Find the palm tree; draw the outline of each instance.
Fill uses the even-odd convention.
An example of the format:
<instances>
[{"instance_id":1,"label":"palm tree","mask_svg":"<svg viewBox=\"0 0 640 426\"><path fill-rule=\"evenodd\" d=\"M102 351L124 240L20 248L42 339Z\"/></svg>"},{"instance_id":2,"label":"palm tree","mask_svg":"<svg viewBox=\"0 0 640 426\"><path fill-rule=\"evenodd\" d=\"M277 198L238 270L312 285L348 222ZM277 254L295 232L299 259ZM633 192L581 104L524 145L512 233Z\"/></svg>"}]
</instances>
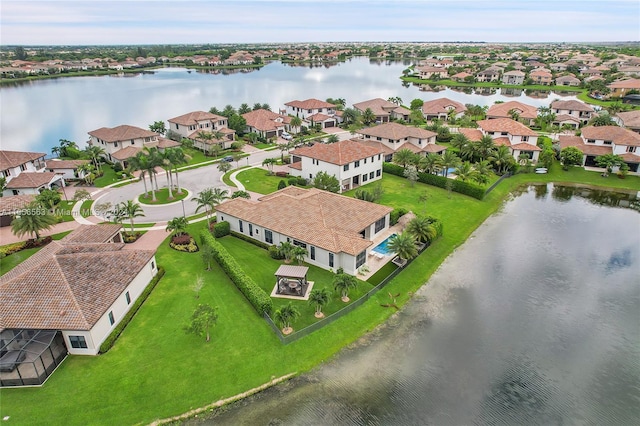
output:
<instances>
[{"instance_id":1,"label":"palm tree","mask_svg":"<svg viewBox=\"0 0 640 426\"><path fill-rule=\"evenodd\" d=\"M308 254L307 250L302 247L296 246L295 247L292 251L292 257L297 261L299 265L302 265L304 259Z\"/></svg>"},{"instance_id":2,"label":"palm tree","mask_svg":"<svg viewBox=\"0 0 640 426\"><path fill-rule=\"evenodd\" d=\"M207 188L200 192L199 192L197 197L194 197L190 200L197 202L196 214L201 208L205 208L208 224L210 227L210 211L214 208L215 204L215 197L213 188Z\"/></svg>"},{"instance_id":3,"label":"palm tree","mask_svg":"<svg viewBox=\"0 0 640 426\"><path fill-rule=\"evenodd\" d=\"M480 140L474 144L477 157L481 160L485 160L489 158L493 153L495 151L496 147L495 143L493 139L490 135L483 135Z\"/></svg>"},{"instance_id":4,"label":"palm tree","mask_svg":"<svg viewBox=\"0 0 640 426\"><path fill-rule=\"evenodd\" d=\"M353 124L357 124L360 120L360 112L357 110L353 108L345 108L343 112L343 120L346 125Z\"/></svg>"},{"instance_id":5,"label":"palm tree","mask_svg":"<svg viewBox=\"0 0 640 426\"><path fill-rule=\"evenodd\" d=\"M341 300L346 303L350 300L348 296L350 290L356 288L358 283L357 279L353 276L345 273L339 273L335 275L332 283L335 290L340 292L341 296Z\"/></svg>"},{"instance_id":6,"label":"palm tree","mask_svg":"<svg viewBox=\"0 0 640 426\"><path fill-rule=\"evenodd\" d=\"M322 312L322 308L329 302L330 298L330 292L326 287L321 289L314 289L310 292L309 296L309 300L308 300L310 304L315 304L316 311L315 312L315 318L322 318L325 316Z\"/></svg>"},{"instance_id":7,"label":"palm tree","mask_svg":"<svg viewBox=\"0 0 640 426\"><path fill-rule=\"evenodd\" d=\"M269 171L269 175L273 173L273 166L277 161L277 159L275 158L267 158L263 160L262 165L267 167Z\"/></svg>"},{"instance_id":8,"label":"palm tree","mask_svg":"<svg viewBox=\"0 0 640 426\"><path fill-rule=\"evenodd\" d=\"M282 328L282 332L285 334L290 334L293 330L290 324L300 316L300 312L289 302L288 304L275 311L274 316L274 320L279 323Z\"/></svg>"},{"instance_id":9,"label":"palm tree","mask_svg":"<svg viewBox=\"0 0 640 426\"><path fill-rule=\"evenodd\" d=\"M173 157L171 151L171 147L163 151L159 151L158 154L160 162L160 166L165 170L165 175L167 180L168 194L169 199L173 199L173 177L171 172L173 168Z\"/></svg>"},{"instance_id":10,"label":"palm tree","mask_svg":"<svg viewBox=\"0 0 640 426\"><path fill-rule=\"evenodd\" d=\"M437 174L441 166L442 160L442 156L438 154L432 153L428 153L425 157L421 157L418 166L419 169L430 174Z\"/></svg>"},{"instance_id":11,"label":"palm tree","mask_svg":"<svg viewBox=\"0 0 640 426\"><path fill-rule=\"evenodd\" d=\"M131 232L133 232L134 226L134 218L139 217L144 217L145 215L143 210L140 204L136 203L131 200L126 200L128 201L120 203L120 208L123 212L123 219L129 219L131 227Z\"/></svg>"},{"instance_id":12,"label":"palm tree","mask_svg":"<svg viewBox=\"0 0 640 426\"><path fill-rule=\"evenodd\" d=\"M242 115L243 114L250 112L251 110L250 106L246 103L243 103L239 106L238 110L238 114Z\"/></svg>"},{"instance_id":13,"label":"palm tree","mask_svg":"<svg viewBox=\"0 0 640 426\"><path fill-rule=\"evenodd\" d=\"M208 131L200 131L196 134L196 138L202 142L203 148L203 152L207 153L208 149L205 147L213 145L211 143L214 137L212 133Z\"/></svg>"},{"instance_id":14,"label":"palm tree","mask_svg":"<svg viewBox=\"0 0 640 426\"><path fill-rule=\"evenodd\" d=\"M171 162L173 166L173 171L175 175L176 179L177 193L182 195L182 191L179 183L178 170L178 166L182 165L187 164L191 157L185 153L183 149L179 147L169 149L171 158Z\"/></svg>"},{"instance_id":15,"label":"palm tree","mask_svg":"<svg viewBox=\"0 0 640 426\"><path fill-rule=\"evenodd\" d=\"M409 148L404 148L397 151L393 156L393 161L398 164L402 166L403 168L407 166L407 164L413 164L415 160L415 155Z\"/></svg>"},{"instance_id":16,"label":"palm tree","mask_svg":"<svg viewBox=\"0 0 640 426\"><path fill-rule=\"evenodd\" d=\"M148 159L145 170L146 175L149 176L150 184L151 184L152 202L157 200L155 191L159 188L158 187L156 176L157 174L156 167L160 165L162 161L158 150L155 146L151 148L145 148L146 155ZM155 190L154 187L154 180L155 182Z\"/></svg>"},{"instance_id":17,"label":"palm tree","mask_svg":"<svg viewBox=\"0 0 640 426\"><path fill-rule=\"evenodd\" d=\"M406 231L410 233L418 242L423 243L427 243L433 241L437 236L437 231L435 227L434 227L430 218L422 216L418 216L414 218L407 224Z\"/></svg>"},{"instance_id":18,"label":"palm tree","mask_svg":"<svg viewBox=\"0 0 640 426\"><path fill-rule=\"evenodd\" d=\"M231 170L233 168L231 164L229 162L225 161L220 161L217 166L217 168L220 172L224 174Z\"/></svg>"},{"instance_id":19,"label":"palm tree","mask_svg":"<svg viewBox=\"0 0 640 426\"><path fill-rule=\"evenodd\" d=\"M285 259L285 263L290 263L293 257L293 252L296 246L295 246L291 243L287 241L282 241L278 247L279 252Z\"/></svg>"},{"instance_id":20,"label":"palm tree","mask_svg":"<svg viewBox=\"0 0 640 426\"><path fill-rule=\"evenodd\" d=\"M101 147L93 145L91 146L87 146L84 151L85 153L92 161L97 170L100 170L100 165L99 158L105 154L105 150Z\"/></svg>"},{"instance_id":21,"label":"palm tree","mask_svg":"<svg viewBox=\"0 0 640 426\"><path fill-rule=\"evenodd\" d=\"M253 132L251 132L247 134L246 137L251 144L254 145L257 143L258 143L260 137L257 133Z\"/></svg>"},{"instance_id":22,"label":"palm tree","mask_svg":"<svg viewBox=\"0 0 640 426\"><path fill-rule=\"evenodd\" d=\"M459 158L454 152L447 150L442 156L442 166L445 178L448 174L449 168L456 167L460 162Z\"/></svg>"},{"instance_id":23,"label":"palm tree","mask_svg":"<svg viewBox=\"0 0 640 426\"><path fill-rule=\"evenodd\" d=\"M302 124L302 119L299 117L295 116L291 118L290 125L291 127L296 129L296 132L294 133L299 133L300 131L300 127Z\"/></svg>"},{"instance_id":24,"label":"palm tree","mask_svg":"<svg viewBox=\"0 0 640 426\"><path fill-rule=\"evenodd\" d=\"M469 161L466 161L458 165L454 172L457 175L457 179L463 182L470 180L475 180L475 176L476 172Z\"/></svg>"},{"instance_id":25,"label":"palm tree","mask_svg":"<svg viewBox=\"0 0 640 426\"><path fill-rule=\"evenodd\" d=\"M57 157L60 157L61 151L61 147L59 146L54 146L51 150L53 155Z\"/></svg>"},{"instance_id":26,"label":"palm tree","mask_svg":"<svg viewBox=\"0 0 640 426\"><path fill-rule=\"evenodd\" d=\"M476 163L474 167L476 172L473 178L476 182L482 185L486 185L489 181L489 177L491 173L491 169L488 160L483 160L477 163Z\"/></svg>"},{"instance_id":27,"label":"palm tree","mask_svg":"<svg viewBox=\"0 0 640 426\"><path fill-rule=\"evenodd\" d=\"M56 223L55 219L48 210L35 201L33 201L24 208L19 215L15 216L11 223L11 227L12 233L18 237L21 237L25 235L35 235L35 240L40 239L40 231L47 230L51 228Z\"/></svg>"},{"instance_id":28,"label":"palm tree","mask_svg":"<svg viewBox=\"0 0 640 426\"><path fill-rule=\"evenodd\" d=\"M460 133L456 133L452 138L450 142L451 146L461 151L463 147L469 144L469 140L464 134Z\"/></svg>"},{"instance_id":29,"label":"palm tree","mask_svg":"<svg viewBox=\"0 0 640 426\"><path fill-rule=\"evenodd\" d=\"M214 200L213 206L215 209L215 206L223 202L224 200L229 199L228 190L219 188L214 188L213 193L213 202Z\"/></svg>"},{"instance_id":30,"label":"palm tree","mask_svg":"<svg viewBox=\"0 0 640 426\"><path fill-rule=\"evenodd\" d=\"M508 169L509 165L514 161L511 153L508 147L504 145L501 145L495 150L493 154L489 159L494 165L499 174L504 174Z\"/></svg>"},{"instance_id":31,"label":"palm tree","mask_svg":"<svg viewBox=\"0 0 640 426\"><path fill-rule=\"evenodd\" d=\"M339 138L336 134L332 134L327 138L326 143L330 144L339 142Z\"/></svg>"},{"instance_id":32,"label":"palm tree","mask_svg":"<svg viewBox=\"0 0 640 426\"><path fill-rule=\"evenodd\" d=\"M413 235L408 232L403 232L390 238L387 246L388 250L396 254L400 259L404 260L408 260L413 258L417 256L418 252Z\"/></svg>"},{"instance_id":33,"label":"palm tree","mask_svg":"<svg viewBox=\"0 0 640 426\"><path fill-rule=\"evenodd\" d=\"M513 121L518 121L520 117L520 113L515 109L510 109L508 112L509 115L511 119L515 120Z\"/></svg>"},{"instance_id":34,"label":"palm tree","mask_svg":"<svg viewBox=\"0 0 640 426\"><path fill-rule=\"evenodd\" d=\"M376 117L374 113L371 108L366 108L362 115L362 120L365 125L370 125L376 122Z\"/></svg>"},{"instance_id":35,"label":"palm tree","mask_svg":"<svg viewBox=\"0 0 640 426\"><path fill-rule=\"evenodd\" d=\"M185 217L181 216L179 217L175 217L167 222L166 231L171 232L175 231L175 236L179 236L184 234L188 225L188 221Z\"/></svg>"},{"instance_id":36,"label":"palm tree","mask_svg":"<svg viewBox=\"0 0 640 426\"><path fill-rule=\"evenodd\" d=\"M148 156L141 152L139 152L133 157L128 160L128 165L131 171L137 170L141 170L140 178L143 182L145 190L148 198L148 190L145 177L147 168L147 164L149 160Z\"/></svg>"},{"instance_id":37,"label":"palm tree","mask_svg":"<svg viewBox=\"0 0 640 426\"><path fill-rule=\"evenodd\" d=\"M222 150L222 146L218 144L210 144L209 143L207 152L209 156L216 158L220 155L220 153Z\"/></svg>"}]
</instances>

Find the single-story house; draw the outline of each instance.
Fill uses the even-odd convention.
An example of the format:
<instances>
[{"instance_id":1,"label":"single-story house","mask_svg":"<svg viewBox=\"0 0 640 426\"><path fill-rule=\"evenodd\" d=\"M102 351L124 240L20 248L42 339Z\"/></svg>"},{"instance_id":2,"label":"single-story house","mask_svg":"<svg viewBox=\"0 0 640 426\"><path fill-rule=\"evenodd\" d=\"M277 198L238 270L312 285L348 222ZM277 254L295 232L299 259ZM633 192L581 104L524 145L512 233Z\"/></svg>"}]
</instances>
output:
<instances>
[{"instance_id":1,"label":"single-story house","mask_svg":"<svg viewBox=\"0 0 640 426\"><path fill-rule=\"evenodd\" d=\"M336 270L341 267L347 273L355 275L360 267L367 263L367 252L373 245L372 240L388 228L392 208L313 188L307 189L290 186L255 200L236 198L220 204L216 207L218 221L228 221L232 231L238 232L264 243L276 245L286 241L308 250L303 261L328 270Z\"/></svg>"}]
</instances>

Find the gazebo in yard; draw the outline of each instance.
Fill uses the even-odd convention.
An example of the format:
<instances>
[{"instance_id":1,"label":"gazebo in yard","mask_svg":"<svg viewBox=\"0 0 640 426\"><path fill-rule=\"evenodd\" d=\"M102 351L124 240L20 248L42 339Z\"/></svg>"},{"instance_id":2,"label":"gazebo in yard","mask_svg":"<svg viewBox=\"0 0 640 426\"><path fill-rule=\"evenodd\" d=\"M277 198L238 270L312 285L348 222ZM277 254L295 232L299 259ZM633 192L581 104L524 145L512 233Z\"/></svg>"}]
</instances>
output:
<instances>
[{"instance_id":1,"label":"gazebo in yard","mask_svg":"<svg viewBox=\"0 0 640 426\"><path fill-rule=\"evenodd\" d=\"M275 273L276 279L276 294L304 297L309 286L309 283L306 276L309 268L304 266L281 265Z\"/></svg>"}]
</instances>

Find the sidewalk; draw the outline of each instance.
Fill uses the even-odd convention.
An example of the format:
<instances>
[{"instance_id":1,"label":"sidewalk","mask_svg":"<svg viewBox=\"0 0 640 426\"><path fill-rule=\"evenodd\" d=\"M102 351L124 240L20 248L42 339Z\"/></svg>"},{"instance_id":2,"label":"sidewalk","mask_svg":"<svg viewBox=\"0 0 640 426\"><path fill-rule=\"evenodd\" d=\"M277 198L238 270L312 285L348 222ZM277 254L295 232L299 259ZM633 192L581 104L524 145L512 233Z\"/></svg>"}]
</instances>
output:
<instances>
[{"instance_id":1,"label":"sidewalk","mask_svg":"<svg viewBox=\"0 0 640 426\"><path fill-rule=\"evenodd\" d=\"M27 235L19 238L14 235L11 231L11 226L0 227L0 245L5 245L23 241L25 241L32 237ZM72 221L68 222L65 222L54 225L50 230L44 231L41 232L41 236L47 236L73 230L79 227L80 223L76 221Z\"/></svg>"},{"instance_id":2,"label":"sidewalk","mask_svg":"<svg viewBox=\"0 0 640 426\"><path fill-rule=\"evenodd\" d=\"M163 230L149 230L143 235L135 242L124 246L124 249L129 250L151 250L155 251L170 234L166 230L162 229Z\"/></svg>"}]
</instances>

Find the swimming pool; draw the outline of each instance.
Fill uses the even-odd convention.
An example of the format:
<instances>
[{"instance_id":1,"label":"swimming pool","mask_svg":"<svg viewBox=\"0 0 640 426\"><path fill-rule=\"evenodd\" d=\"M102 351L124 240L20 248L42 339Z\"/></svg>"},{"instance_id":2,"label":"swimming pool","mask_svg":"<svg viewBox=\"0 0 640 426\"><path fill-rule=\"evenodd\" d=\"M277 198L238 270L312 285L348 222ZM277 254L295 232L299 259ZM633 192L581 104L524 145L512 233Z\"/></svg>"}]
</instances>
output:
<instances>
[{"instance_id":1,"label":"swimming pool","mask_svg":"<svg viewBox=\"0 0 640 426\"><path fill-rule=\"evenodd\" d=\"M396 232L388 237L383 241L371 250L371 251L385 255L389 255L393 253L387 249L389 248L387 248L389 240L397 235Z\"/></svg>"}]
</instances>

